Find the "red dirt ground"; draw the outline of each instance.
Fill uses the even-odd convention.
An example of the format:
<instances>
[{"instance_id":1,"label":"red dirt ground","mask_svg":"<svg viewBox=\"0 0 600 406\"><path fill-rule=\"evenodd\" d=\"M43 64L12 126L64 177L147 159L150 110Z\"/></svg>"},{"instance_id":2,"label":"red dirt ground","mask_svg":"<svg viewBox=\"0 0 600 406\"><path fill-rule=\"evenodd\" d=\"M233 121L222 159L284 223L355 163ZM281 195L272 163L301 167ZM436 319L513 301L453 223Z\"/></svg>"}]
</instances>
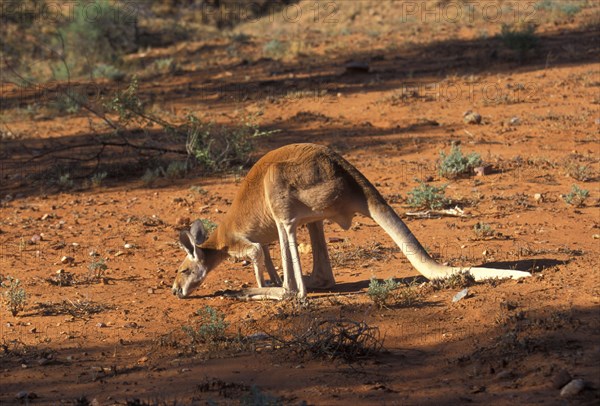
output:
<instances>
[{"instance_id":1,"label":"red dirt ground","mask_svg":"<svg viewBox=\"0 0 600 406\"><path fill-rule=\"evenodd\" d=\"M354 6L364 27L343 35L293 28L281 38L301 39L310 52L246 61L247 55L259 54L270 33L261 34L259 27L244 27L252 38L232 56L225 36L149 51L149 55L170 55L182 66L180 75L163 74L140 80L141 93L160 110L181 118L188 110L225 124L244 113L259 113L261 127L282 131L257 141L254 159L273 148L293 142L314 142L334 147L373 182L423 243L440 261L464 265L495 264L534 272L527 280L476 284L465 299L453 304L451 299L461 288L433 289L421 284L418 303L378 309L365 293L371 277L423 282L386 234L369 219L357 217L350 231L326 223L338 284L333 291L311 293L306 309L287 303L237 301L220 296L221 291L255 285L252 267L240 262L227 262L211 273L192 298L179 301L169 290L183 253L177 244L177 232L187 220L201 217L220 223L236 193L239 173L159 181L149 188L137 176L109 176L100 188L83 187L74 172L75 186L69 192L29 181L27 175L46 167L24 166L31 148L42 151L42 142L79 142L103 124L86 112L57 116L43 111L31 118L20 116L17 106L2 113L11 114L10 131L23 137L2 143L2 204L0 208L1 275L19 278L28 295L27 307L15 317L1 307L0 404L20 403L15 397L21 391L35 394L32 404L84 404L83 397L98 404L122 404L133 399L182 404L270 404L266 397L284 404L344 405L467 404L598 404L600 397L600 319L599 314L600 194L600 75L598 29L581 27L581 20L539 24L540 50L523 61L497 43L479 37L485 23L433 25L414 20L398 29L373 33L366 26L387 27L394 4L371 8ZM269 342L192 347L181 326L194 325L196 311L209 305L226 315L228 336L298 331L312 319L346 318L378 327L384 341L382 352L350 362L297 354L287 348L274 349ZM434 185L448 184L446 193L468 217L420 219L405 216L407 192L428 176ZM492 174L449 181L440 177L435 166L440 150L449 151L451 143L460 143L464 152L477 152L496 169ZM46 281L61 268L81 281L88 273L93 251L109 266L101 281L58 287ZM553 383L562 370L585 381L586 389L572 397L563 397ZM562 199L575 183L591 192L583 207L575 208ZM370 73L345 73L347 60L368 61ZM500 235L479 239L472 229L477 222L487 223ZM473 109L484 117L481 125L464 124L463 112ZM573 179L572 166L587 166L589 180ZM303 255L305 269L310 269L310 255ZM74 257L71 264L61 264L62 256Z\"/></svg>"}]
</instances>

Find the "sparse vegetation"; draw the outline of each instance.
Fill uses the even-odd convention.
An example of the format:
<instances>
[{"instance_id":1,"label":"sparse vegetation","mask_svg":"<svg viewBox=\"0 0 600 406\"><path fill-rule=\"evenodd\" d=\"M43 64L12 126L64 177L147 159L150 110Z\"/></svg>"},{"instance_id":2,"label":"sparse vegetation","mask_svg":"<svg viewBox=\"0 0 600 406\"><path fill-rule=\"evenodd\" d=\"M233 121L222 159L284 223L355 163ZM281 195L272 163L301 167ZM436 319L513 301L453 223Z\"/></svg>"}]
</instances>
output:
<instances>
[{"instance_id":1,"label":"sparse vegetation","mask_svg":"<svg viewBox=\"0 0 600 406\"><path fill-rule=\"evenodd\" d=\"M484 238L493 236L495 233L491 226L487 223L478 222L473 226L473 230L477 238Z\"/></svg>"},{"instance_id":2,"label":"sparse vegetation","mask_svg":"<svg viewBox=\"0 0 600 406\"><path fill-rule=\"evenodd\" d=\"M98 187L102 186L102 184L107 177L108 176L107 172L96 172L91 178L91 182L92 186L97 188Z\"/></svg>"},{"instance_id":3,"label":"sparse vegetation","mask_svg":"<svg viewBox=\"0 0 600 406\"><path fill-rule=\"evenodd\" d=\"M353 362L363 357L375 354L383 348L383 340L377 327L370 327L367 323L344 319L332 319L322 320L312 317L307 326L301 323L295 318L290 332L279 330L270 338L278 344L281 349L290 350L302 357L308 355L315 358L336 359L342 359L347 362ZM289 334L289 337L284 337L283 334Z\"/></svg>"},{"instance_id":4,"label":"sparse vegetation","mask_svg":"<svg viewBox=\"0 0 600 406\"><path fill-rule=\"evenodd\" d=\"M420 295L415 285L406 285L396 281L392 277L384 281L380 281L375 278L371 278L367 293L369 297L375 304L379 308L386 308L393 300L393 304L399 306L410 306L418 302Z\"/></svg>"},{"instance_id":5,"label":"sparse vegetation","mask_svg":"<svg viewBox=\"0 0 600 406\"><path fill-rule=\"evenodd\" d=\"M194 351L196 351L199 344L206 344L210 347L217 347L227 339L226 334L226 330L229 324L225 321L225 317L223 313L210 306L206 306L195 313L198 317L193 326L182 326L183 331L185 332L190 340L190 348Z\"/></svg>"},{"instance_id":6,"label":"sparse vegetation","mask_svg":"<svg viewBox=\"0 0 600 406\"><path fill-rule=\"evenodd\" d=\"M589 181L594 177L592 168L588 165L581 165L576 162L567 162L566 168L568 176L578 181L583 182L587 182Z\"/></svg>"},{"instance_id":7,"label":"sparse vegetation","mask_svg":"<svg viewBox=\"0 0 600 406\"><path fill-rule=\"evenodd\" d=\"M392 292L397 289L402 285L397 282L392 278L386 280L382 282L375 278L371 278L367 293L370 299L374 302L377 307L382 308L387 307L388 303L393 297Z\"/></svg>"},{"instance_id":8,"label":"sparse vegetation","mask_svg":"<svg viewBox=\"0 0 600 406\"><path fill-rule=\"evenodd\" d=\"M194 116L188 116L188 137L186 145L186 149L206 171L211 172L220 171L247 164L250 158L250 154L253 150L253 141L257 138L273 134L276 131L261 131L256 123L256 116L245 117L238 125L232 128L218 125L214 123L203 123Z\"/></svg>"},{"instance_id":9,"label":"sparse vegetation","mask_svg":"<svg viewBox=\"0 0 600 406\"><path fill-rule=\"evenodd\" d=\"M574 184L571 190L564 198L566 203L575 207L583 207L587 198L588 198L590 194L588 190L580 188L580 187Z\"/></svg>"},{"instance_id":10,"label":"sparse vegetation","mask_svg":"<svg viewBox=\"0 0 600 406\"><path fill-rule=\"evenodd\" d=\"M447 156L444 151L440 151L440 156L438 164L438 169L439 175L448 179L452 179L471 174L474 168L482 164L482 159L478 153L472 153L464 156L459 145L453 145L449 154Z\"/></svg>"},{"instance_id":11,"label":"sparse vegetation","mask_svg":"<svg viewBox=\"0 0 600 406\"><path fill-rule=\"evenodd\" d=\"M98 281L103 278L108 267L105 262L105 258L96 258L88 265L88 269L90 273L89 279L93 281L94 280Z\"/></svg>"},{"instance_id":12,"label":"sparse vegetation","mask_svg":"<svg viewBox=\"0 0 600 406\"><path fill-rule=\"evenodd\" d=\"M475 285L475 280L472 275L468 272L457 272L449 277L441 279L434 279L429 282L430 286L435 290L452 289L463 289L467 287Z\"/></svg>"},{"instance_id":13,"label":"sparse vegetation","mask_svg":"<svg viewBox=\"0 0 600 406\"><path fill-rule=\"evenodd\" d=\"M536 25L532 23L520 23L522 24L508 25L503 23L501 30L500 39L507 48L518 52L519 58L522 62L529 51L537 47L538 42L538 38L536 34Z\"/></svg>"},{"instance_id":14,"label":"sparse vegetation","mask_svg":"<svg viewBox=\"0 0 600 406\"><path fill-rule=\"evenodd\" d=\"M445 189L448 185L443 185L438 187L431 185L422 182L416 187L407 193L408 197L406 202L411 208L437 210L442 208L450 202L448 200L445 196Z\"/></svg>"},{"instance_id":15,"label":"sparse vegetation","mask_svg":"<svg viewBox=\"0 0 600 406\"><path fill-rule=\"evenodd\" d=\"M20 280L11 276L7 276L1 283L0 286L5 290L2 294L4 304L14 317L20 312L23 311L27 300L27 295L24 288L22 288Z\"/></svg>"}]
</instances>

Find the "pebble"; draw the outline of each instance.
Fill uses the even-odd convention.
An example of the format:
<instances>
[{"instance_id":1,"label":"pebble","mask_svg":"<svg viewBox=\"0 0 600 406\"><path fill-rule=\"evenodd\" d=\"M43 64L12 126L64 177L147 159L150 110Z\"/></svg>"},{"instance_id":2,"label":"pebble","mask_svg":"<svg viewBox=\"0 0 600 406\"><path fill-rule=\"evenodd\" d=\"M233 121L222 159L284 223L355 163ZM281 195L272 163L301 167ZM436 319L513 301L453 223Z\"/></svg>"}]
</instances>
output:
<instances>
[{"instance_id":1,"label":"pebble","mask_svg":"<svg viewBox=\"0 0 600 406\"><path fill-rule=\"evenodd\" d=\"M481 124L482 120L482 116L476 112L468 111L463 114L463 121L467 124Z\"/></svg>"},{"instance_id":2,"label":"pebble","mask_svg":"<svg viewBox=\"0 0 600 406\"><path fill-rule=\"evenodd\" d=\"M23 390L18 392L15 397L20 400L29 399L33 399L37 398L37 396L34 392L30 392L26 391Z\"/></svg>"},{"instance_id":3,"label":"pebble","mask_svg":"<svg viewBox=\"0 0 600 406\"><path fill-rule=\"evenodd\" d=\"M67 256L63 256L61 259L61 263L65 264L69 264L74 262L75 259L73 257Z\"/></svg>"},{"instance_id":4,"label":"pebble","mask_svg":"<svg viewBox=\"0 0 600 406\"><path fill-rule=\"evenodd\" d=\"M486 165L482 166L474 168L474 172L476 176L486 176L491 174L493 169L494 168L490 165Z\"/></svg>"},{"instance_id":5,"label":"pebble","mask_svg":"<svg viewBox=\"0 0 600 406\"><path fill-rule=\"evenodd\" d=\"M575 380L571 380L568 384L563 387L560 393L560 396L565 397L575 396L584 390L586 385L584 381L581 379L573 379Z\"/></svg>"},{"instance_id":6,"label":"pebble","mask_svg":"<svg viewBox=\"0 0 600 406\"><path fill-rule=\"evenodd\" d=\"M96 324L96 327L101 328L105 328L106 326L106 324L102 322L100 322Z\"/></svg>"},{"instance_id":7,"label":"pebble","mask_svg":"<svg viewBox=\"0 0 600 406\"><path fill-rule=\"evenodd\" d=\"M130 249L134 247L132 246L134 245L128 243L124 244L124 248L126 249Z\"/></svg>"},{"instance_id":8,"label":"pebble","mask_svg":"<svg viewBox=\"0 0 600 406\"><path fill-rule=\"evenodd\" d=\"M538 203L542 203L544 199L542 194L538 193L534 194L534 200Z\"/></svg>"}]
</instances>

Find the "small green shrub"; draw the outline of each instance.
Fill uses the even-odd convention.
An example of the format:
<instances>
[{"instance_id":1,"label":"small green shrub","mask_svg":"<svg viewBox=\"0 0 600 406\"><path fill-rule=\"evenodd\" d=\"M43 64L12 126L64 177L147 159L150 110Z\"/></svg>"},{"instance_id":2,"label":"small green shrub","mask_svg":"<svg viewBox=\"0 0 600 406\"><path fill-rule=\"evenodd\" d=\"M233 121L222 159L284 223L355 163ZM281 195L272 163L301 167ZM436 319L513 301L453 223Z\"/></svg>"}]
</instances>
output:
<instances>
[{"instance_id":1,"label":"small green shrub","mask_svg":"<svg viewBox=\"0 0 600 406\"><path fill-rule=\"evenodd\" d=\"M583 9L583 5L581 1L573 0L541 0L535 5L535 9L540 11L544 11L548 12L552 14L562 14L570 18L574 16L579 13Z\"/></svg>"},{"instance_id":2,"label":"small green shrub","mask_svg":"<svg viewBox=\"0 0 600 406\"><path fill-rule=\"evenodd\" d=\"M4 304L14 317L20 312L24 310L25 305L27 296L25 290L20 285L20 280L12 277L13 276L7 276L4 281L0 284L0 288L1 287L7 290L2 294Z\"/></svg>"},{"instance_id":3,"label":"small green shrub","mask_svg":"<svg viewBox=\"0 0 600 406\"><path fill-rule=\"evenodd\" d=\"M102 63L106 66L120 63L122 55L137 49L136 40L137 23L136 16L107 0L95 0L91 2L77 2L68 23L59 29L60 45L64 45L64 63L60 63L56 66L68 65L68 74L83 75L93 73ZM115 70L106 73L114 74Z\"/></svg>"},{"instance_id":4,"label":"small green shrub","mask_svg":"<svg viewBox=\"0 0 600 406\"><path fill-rule=\"evenodd\" d=\"M187 173L188 169L188 165L186 161L174 161L169 164L165 172L165 176L170 179L176 179L185 177Z\"/></svg>"},{"instance_id":5,"label":"small green shrub","mask_svg":"<svg viewBox=\"0 0 600 406\"><path fill-rule=\"evenodd\" d=\"M413 208L436 210L443 208L448 203L448 199L445 196L445 189L448 185L443 185L439 187L434 186L423 183L419 183L421 184L407 193L408 197L406 201L409 206Z\"/></svg>"},{"instance_id":6,"label":"small green shrub","mask_svg":"<svg viewBox=\"0 0 600 406\"><path fill-rule=\"evenodd\" d=\"M213 123L204 123L193 116L189 116L188 133L186 148L189 154L193 156L204 170L210 172L222 171L245 165L249 162L251 153L254 149L254 139L274 134L277 131L261 131L257 125L255 116L249 116L241 120L239 124L233 127L220 126Z\"/></svg>"},{"instance_id":7,"label":"small green shrub","mask_svg":"<svg viewBox=\"0 0 600 406\"><path fill-rule=\"evenodd\" d=\"M100 187L108 175L107 172L97 172L92 176L90 180L93 187Z\"/></svg>"},{"instance_id":8,"label":"small green shrub","mask_svg":"<svg viewBox=\"0 0 600 406\"><path fill-rule=\"evenodd\" d=\"M99 280L103 278L106 270L109 269L105 262L105 258L99 258L94 260L88 265L88 269L90 272L90 280Z\"/></svg>"},{"instance_id":9,"label":"small green shrub","mask_svg":"<svg viewBox=\"0 0 600 406\"><path fill-rule=\"evenodd\" d=\"M570 193L565 196L564 199L566 203L575 207L582 207L585 205L585 201L589 196L590 194L588 190L580 188L574 184L571 189Z\"/></svg>"},{"instance_id":10,"label":"small green shrub","mask_svg":"<svg viewBox=\"0 0 600 406\"><path fill-rule=\"evenodd\" d=\"M473 230L477 237L479 238L483 238L493 236L495 233L491 226L490 225L486 223L479 222L474 225Z\"/></svg>"},{"instance_id":11,"label":"small green shrub","mask_svg":"<svg viewBox=\"0 0 600 406\"><path fill-rule=\"evenodd\" d=\"M397 282L392 278L390 278L384 281L380 281L375 278L371 278L367 292L367 294L377 307L382 308L387 307L388 301L394 298L392 292L397 289L402 285Z\"/></svg>"},{"instance_id":12,"label":"small green shrub","mask_svg":"<svg viewBox=\"0 0 600 406\"><path fill-rule=\"evenodd\" d=\"M440 156L438 166L438 171L440 175L449 179L454 179L471 173L475 167L481 165L482 161L480 155L476 153L472 153L468 155L464 155L458 145L453 145L449 154L447 156L444 151L440 151Z\"/></svg>"},{"instance_id":13,"label":"small green shrub","mask_svg":"<svg viewBox=\"0 0 600 406\"><path fill-rule=\"evenodd\" d=\"M535 33L536 29L535 25L531 23L523 23L525 24L511 25L503 24L501 30L500 38L504 45L508 48L519 53L519 57L522 61L526 56L527 52L537 47L538 43L538 38Z\"/></svg>"},{"instance_id":14,"label":"small green shrub","mask_svg":"<svg viewBox=\"0 0 600 406\"><path fill-rule=\"evenodd\" d=\"M225 322L224 314L210 306L207 306L199 310L195 313L199 318L196 323L196 327L192 326L182 326L183 331L187 334L191 341L191 348L195 351L198 344L207 344L210 346L217 346L222 342L226 341L227 338L225 333L229 323Z\"/></svg>"},{"instance_id":15,"label":"small green shrub","mask_svg":"<svg viewBox=\"0 0 600 406\"><path fill-rule=\"evenodd\" d=\"M162 168L150 169L149 167L142 176L141 179L145 186L150 186L160 177L162 172L163 172Z\"/></svg>"},{"instance_id":16,"label":"small green shrub","mask_svg":"<svg viewBox=\"0 0 600 406\"><path fill-rule=\"evenodd\" d=\"M64 174L60 175L57 181L58 185L62 188L68 189L73 187L74 183L69 173Z\"/></svg>"},{"instance_id":17,"label":"small green shrub","mask_svg":"<svg viewBox=\"0 0 600 406\"><path fill-rule=\"evenodd\" d=\"M273 39L266 43L263 48L263 52L265 56L275 59L280 59L284 56L288 49L288 46L284 43L276 39Z\"/></svg>"},{"instance_id":18,"label":"small green shrub","mask_svg":"<svg viewBox=\"0 0 600 406\"><path fill-rule=\"evenodd\" d=\"M572 178L581 182L586 182L590 181L593 177L593 171L589 165L580 165L574 162L567 163L567 174Z\"/></svg>"}]
</instances>

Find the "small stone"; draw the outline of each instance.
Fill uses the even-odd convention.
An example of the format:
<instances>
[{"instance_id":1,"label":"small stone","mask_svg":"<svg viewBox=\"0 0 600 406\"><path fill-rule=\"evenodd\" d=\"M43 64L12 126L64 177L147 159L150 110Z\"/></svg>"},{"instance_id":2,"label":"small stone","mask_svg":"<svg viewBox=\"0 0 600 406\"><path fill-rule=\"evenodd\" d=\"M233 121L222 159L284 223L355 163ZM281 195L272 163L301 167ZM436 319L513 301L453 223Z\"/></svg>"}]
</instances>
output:
<instances>
[{"instance_id":1,"label":"small stone","mask_svg":"<svg viewBox=\"0 0 600 406\"><path fill-rule=\"evenodd\" d=\"M150 288L149 288L147 292L149 293L147 294L154 294L154 289Z\"/></svg>"},{"instance_id":2,"label":"small stone","mask_svg":"<svg viewBox=\"0 0 600 406\"><path fill-rule=\"evenodd\" d=\"M61 275L59 274L63 274L65 273L64 269L60 268L62 269L58 269L56 272L56 274Z\"/></svg>"},{"instance_id":3,"label":"small stone","mask_svg":"<svg viewBox=\"0 0 600 406\"><path fill-rule=\"evenodd\" d=\"M344 239L339 237L331 237L328 239L329 243L335 243L344 242Z\"/></svg>"},{"instance_id":4,"label":"small stone","mask_svg":"<svg viewBox=\"0 0 600 406\"><path fill-rule=\"evenodd\" d=\"M370 69L369 65L366 63L358 61L349 61L345 66L345 72L348 73L369 73Z\"/></svg>"},{"instance_id":5,"label":"small stone","mask_svg":"<svg viewBox=\"0 0 600 406\"><path fill-rule=\"evenodd\" d=\"M94 257L99 256L98 252L94 250L92 250L89 252L89 256Z\"/></svg>"},{"instance_id":6,"label":"small stone","mask_svg":"<svg viewBox=\"0 0 600 406\"><path fill-rule=\"evenodd\" d=\"M68 256L63 256L61 259L61 263L66 264L70 264L74 262L76 260L72 257Z\"/></svg>"},{"instance_id":7,"label":"small stone","mask_svg":"<svg viewBox=\"0 0 600 406\"><path fill-rule=\"evenodd\" d=\"M557 390L562 388L572 380L572 378L568 371L564 369L560 369L551 379L552 387Z\"/></svg>"},{"instance_id":8,"label":"small stone","mask_svg":"<svg viewBox=\"0 0 600 406\"><path fill-rule=\"evenodd\" d=\"M33 235L30 240L33 245L38 244L41 240L42 239L41 236L36 234L37 235Z\"/></svg>"},{"instance_id":9,"label":"small stone","mask_svg":"<svg viewBox=\"0 0 600 406\"><path fill-rule=\"evenodd\" d=\"M595 239L600 239L600 234L596 234L592 235L592 238Z\"/></svg>"},{"instance_id":10,"label":"small stone","mask_svg":"<svg viewBox=\"0 0 600 406\"><path fill-rule=\"evenodd\" d=\"M581 379L573 379L575 380L571 380L568 384L563 387L560 393L561 397L567 397L574 396L578 394L584 390L586 386L585 382Z\"/></svg>"},{"instance_id":11,"label":"small stone","mask_svg":"<svg viewBox=\"0 0 600 406\"><path fill-rule=\"evenodd\" d=\"M119 251L115 253L114 256L117 257L124 255L125 255L125 252L121 251Z\"/></svg>"},{"instance_id":12,"label":"small stone","mask_svg":"<svg viewBox=\"0 0 600 406\"><path fill-rule=\"evenodd\" d=\"M513 126L519 125L521 122L520 118L516 116L514 116L509 120L509 124Z\"/></svg>"},{"instance_id":13,"label":"small stone","mask_svg":"<svg viewBox=\"0 0 600 406\"><path fill-rule=\"evenodd\" d=\"M132 246L134 245L128 243L124 244L124 248L126 249L130 249L134 247Z\"/></svg>"},{"instance_id":14,"label":"small stone","mask_svg":"<svg viewBox=\"0 0 600 406\"><path fill-rule=\"evenodd\" d=\"M503 370L496 374L496 378L499 380L504 380L512 378L513 376L512 372L505 370Z\"/></svg>"},{"instance_id":15,"label":"small stone","mask_svg":"<svg viewBox=\"0 0 600 406\"><path fill-rule=\"evenodd\" d=\"M486 176L491 174L493 170L493 169L492 165L485 165L481 166L474 168L474 172L476 176Z\"/></svg>"},{"instance_id":16,"label":"small stone","mask_svg":"<svg viewBox=\"0 0 600 406\"><path fill-rule=\"evenodd\" d=\"M37 328L34 327L30 329L29 332L33 334L37 333Z\"/></svg>"},{"instance_id":17,"label":"small stone","mask_svg":"<svg viewBox=\"0 0 600 406\"><path fill-rule=\"evenodd\" d=\"M463 114L463 121L467 124L481 124L482 120L482 116L476 112L468 111Z\"/></svg>"},{"instance_id":18,"label":"small stone","mask_svg":"<svg viewBox=\"0 0 600 406\"><path fill-rule=\"evenodd\" d=\"M23 390L18 392L15 397L20 400L31 399L36 399L37 397L37 396L34 392L30 392L26 391Z\"/></svg>"},{"instance_id":19,"label":"small stone","mask_svg":"<svg viewBox=\"0 0 600 406\"><path fill-rule=\"evenodd\" d=\"M96 324L96 327L99 328L105 328L106 326L106 324L102 322L100 322Z\"/></svg>"},{"instance_id":20,"label":"small stone","mask_svg":"<svg viewBox=\"0 0 600 406\"><path fill-rule=\"evenodd\" d=\"M45 214L41 217L41 220L45 220L52 217L51 216L51 215L47 213Z\"/></svg>"},{"instance_id":21,"label":"small stone","mask_svg":"<svg viewBox=\"0 0 600 406\"><path fill-rule=\"evenodd\" d=\"M535 193L537 194L534 194L534 200L538 203L542 203L544 199L543 195L539 193Z\"/></svg>"},{"instance_id":22,"label":"small stone","mask_svg":"<svg viewBox=\"0 0 600 406\"><path fill-rule=\"evenodd\" d=\"M243 260L242 262L242 266L248 266L252 263L251 262L247 260Z\"/></svg>"}]
</instances>

